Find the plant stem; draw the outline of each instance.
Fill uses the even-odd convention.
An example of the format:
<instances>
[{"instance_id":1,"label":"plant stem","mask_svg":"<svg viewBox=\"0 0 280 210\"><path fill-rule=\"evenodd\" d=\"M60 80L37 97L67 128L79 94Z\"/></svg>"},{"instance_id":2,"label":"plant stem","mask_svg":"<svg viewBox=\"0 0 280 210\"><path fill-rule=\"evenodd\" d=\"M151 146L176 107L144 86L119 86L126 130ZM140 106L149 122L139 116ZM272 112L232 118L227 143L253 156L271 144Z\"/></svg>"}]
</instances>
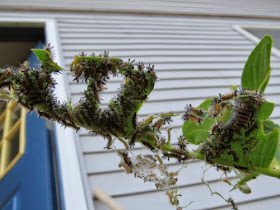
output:
<instances>
[{"instance_id":1,"label":"plant stem","mask_svg":"<svg viewBox=\"0 0 280 210\"><path fill-rule=\"evenodd\" d=\"M252 171L269 176L277 178L280 178L280 170L272 168L273 167L265 168L255 167L255 171L254 169L250 169L248 170ZM225 165L227 166L234 167L233 164L228 161L218 158L213 158L213 162L217 163L218 164ZM201 160L205 161L205 156L203 154L196 152L189 152L189 154L195 156L195 158Z\"/></svg>"}]
</instances>

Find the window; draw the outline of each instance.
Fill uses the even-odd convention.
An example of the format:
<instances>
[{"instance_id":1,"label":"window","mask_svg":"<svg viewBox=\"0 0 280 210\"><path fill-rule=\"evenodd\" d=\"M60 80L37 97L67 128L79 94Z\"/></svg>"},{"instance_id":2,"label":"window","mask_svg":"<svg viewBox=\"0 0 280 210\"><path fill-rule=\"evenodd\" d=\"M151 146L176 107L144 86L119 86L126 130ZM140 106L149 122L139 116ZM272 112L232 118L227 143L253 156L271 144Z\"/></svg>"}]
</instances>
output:
<instances>
[{"instance_id":1,"label":"window","mask_svg":"<svg viewBox=\"0 0 280 210\"><path fill-rule=\"evenodd\" d=\"M234 29L245 37L252 41L256 43L258 43L264 35L268 34L272 36L274 43L272 49L272 54L273 54L279 58L280 56L280 27L258 26L248 26L232 25L233 29Z\"/></svg>"},{"instance_id":2,"label":"window","mask_svg":"<svg viewBox=\"0 0 280 210\"><path fill-rule=\"evenodd\" d=\"M267 34L271 35L273 39L274 43L273 46L277 48L278 49L280 49L280 27L279 29L267 28L252 28L244 27L245 30L254 35L260 39Z\"/></svg>"},{"instance_id":3,"label":"window","mask_svg":"<svg viewBox=\"0 0 280 210\"><path fill-rule=\"evenodd\" d=\"M11 101L6 104L0 104L0 181L19 160L25 152L25 126L26 110L14 101ZM1 58L0 63L0 68L2 68L6 65L10 65L18 67L28 57L31 48L35 47L39 40L44 41L44 28L42 28L42 24L26 24L0 22L0 46L1 50L0 55Z\"/></svg>"},{"instance_id":4,"label":"window","mask_svg":"<svg viewBox=\"0 0 280 210\"><path fill-rule=\"evenodd\" d=\"M0 143L0 179L2 179L9 170L14 166L24 153L25 149L25 122L26 112L24 108L23 108L14 101L10 101L7 105L2 105L0 109L1 110L0 119L0 138L1 136Z\"/></svg>"}]
</instances>

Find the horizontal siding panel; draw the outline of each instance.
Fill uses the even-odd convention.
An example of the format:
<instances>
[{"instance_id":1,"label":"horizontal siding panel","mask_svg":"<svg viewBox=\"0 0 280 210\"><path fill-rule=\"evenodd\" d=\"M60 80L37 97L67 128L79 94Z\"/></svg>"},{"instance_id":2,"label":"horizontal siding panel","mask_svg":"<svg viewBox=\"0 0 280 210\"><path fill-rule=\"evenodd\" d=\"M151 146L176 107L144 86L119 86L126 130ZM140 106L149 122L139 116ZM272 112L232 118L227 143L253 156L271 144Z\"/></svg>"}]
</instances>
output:
<instances>
[{"instance_id":1,"label":"horizontal siding panel","mask_svg":"<svg viewBox=\"0 0 280 210\"><path fill-rule=\"evenodd\" d=\"M278 209L278 205L280 201L280 195L276 195L276 196L269 197L271 196L265 197L259 200L255 199L256 200L245 201L245 202L238 205L239 209L254 210L261 210L265 209L276 210ZM230 206L225 206L227 207L217 208L217 210L228 210Z\"/></svg>"},{"instance_id":2,"label":"horizontal siding panel","mask_svg":"<svg viewBox=\"0 0 280 210\"><path fill-rule=\"evenodd\" d=\"M130 21L123 22L117 21L113 21L112 20L110 24L103 24L101 20L101 23L83 23L85 22L78 23L74 23L70 22L66 23L62 23L58 22L58 26L63 30L64 29L74 29L72 28L88 29L92 30L92 28L97 29L103 29L107 30L108 28L110 29L114 29L122 31L127 30L139 30L143 31L148 30L162 30L167 31L171 30L182 31L197 31L195 30L204 31L216 31L218 35L219 31L223 31L221 32L227 31L224 29L228 29L229 32L232 29L228 26L213 26L205 24L197 26L183 25L185 26L178 26L175 24L167 24L163 25L153 24L151 22L143 23L142 25L134 22L128 22Z\"/></svg>"},{"instance_id":3,"label":"horizontal siding panel","mask_svg":"<svg viewBox=\"0 0 280 210\"><path fill-rule=\"evenodd\" d=\"M228 194L227 190L229 190L226 184L220 182L210 183L211 188L221 194L226 198L231 197L238 203L258 199L266 198L270 196L279 195L279 191L280 183L275 180L275 178L261 176L257 178L257 181L253 181L248 184L252 190L252 194L245 195L236 190L229 194ZM216 208L225 204L224 200L218 196L212 196L209 190L206 185L203 184L190 187L179 188L178 193L184 197L179 197L180 205L184 206L188 204L189 202L194 201L188 208L191 209L212 209ZM166 210L170 210L175 209L169 203L168 199L164 192L149 193L145 193L137 195L133 194L134 195L127 196L115 197L115 200L121 204L125 209L133 209L137 210L148 209L150 208L151 204L158 209ZM95 203L95 207L98 209L108 209L100 201L96 200ZM253 202L250 208L254 209L255 206ZM278 205L275 205L275 210L278 209Z\"/></svg>"},{"instance_id":4,"label":"horizontal siding panel","mask_svg":"<svg viewBox=\"0 0 280 210\"><path fill-rule=\"evenodd\" d=\"M62 45L62 49L65 50L77 50L81 52L87 50L95 51L99 51L110 50L108 51L115 50L129 51L134 50L132 51L139 50L143 50L147 51L152 50L167 50L165 51L172 50L213 50L218 51L222 50L241 51L246 51L254 49L254 45L246 46L236 46L232 45L228 46L222 45L199 45L201 44L193 45L171 45L167 46L163 45L145 45L141 44L138 45L136 44L132 46L122 45L118 46L114 45L96 45L92 46L83 44L85 45L74 46L76 45Z\"/></svg>"},{"instance_id":5,"label":"horizontal siding panel","mask_svg":"<svg viewBox=\"0 0 280 210\"><path fill-rule=\"evenodd\" d=\"M97 45L103 44L107 44L118 45L122 44L124 45L145 44L159 44L166 45L179 44L184 45L182 44L194 45L198 44L211 45L215 44L222 45L251 45L253 44L248 41L244 40L240 41L232 40L188 40L166 39L158 39L154 40L144 39L112 39L114 40L108 39L89 39L85 38L81 40L77 39L72 39L65 38L62 42L63 45L71 44L75 45L76 44L87 44L94 45L99 44Z\"/></svg>"},{"instance_id":6,"label":"horizontal siding panel","mask_svg":"<svg viewBox=\"0 0 280 210\"><path fill-rule=\"evenodd\" d=\"M169 57L186 56L193 57L191 56L208 57L214 57L218 56L222 57L233 56L243 56L247 57L250 55L250 51L231 51L223 50L219 51L207 50L194 51L186 50L174 50L176 49L166 51L164 50L158 50L140 51L136 49L137 50L132 50L128 52L126 51L118 50L114 50L109 52L110 57L118 57L123 59L124 60L128 59L132 57L136 58L138 60L142 60L138 58L147 56L152 57ZM64 50L64 58L67 59L73 60L75 56L80 54L81 52L82 51L75 50ZM89 55L93 53L93 52L98 55L104 53L104 51L98 51L84 50L83 52L87 55Z\"/></svg>"},{"instance_id":7,"label":"horizontal siding panel","mask_svg":"<svg viewBox=\"0 0 280 210\"><path fill-rule=\"evenodd\" d=\"M166 26L175 27L209 27L207 28L214 27L218 28L221 27L229 28L229 25L221 21L214 21L207 23L202 19L197 18L187 19L178 18L174 17L170 18L167 18L163 16L160 18L156 17L142 16L139 18L133 16L130 18L124 18L124 16L114 15L114 18L110 18L107 14L107 16L97 14L97 15L92 18L86 17L88 18L77 17L79 18L71 18L71 19L63 17L58 20L59 27L65 25L72 26L74 25L79 26L80 24L84 25L88 25L109 26L114 26L119 27L120 24L124 24L128 27L134 27L138 26L139 27L152 25L158 27Z\"/></svg>"},{"instance_id":8,"label":"horizontal siding panel","mask_svg":"<svg viewBox=\"0 0 280 210\"><path fill-rule=\"evenodd\" d=\"M67 38L79 39L84 38L92 38L90 39L102 38L113 39L111 38L124 39L153 39L158 39L167 38L171 39L175 38L179 40L191 39L194 40L222 40L220 39L227 40L243 40L244 42L244 38L240 36L232 35L221 35L217 33L218 34L205 34L200 35L200 34L195 35L189 34L191 35L179 35L173 34L175 35L169 34L171 35L161 33L157 34L124 34L115 34L117 33L110 34L106 33L100 34L101 33L94 34L82 33L78 32L74 32L72 33L61 33L61 37L62 39Z\"/></svg>"},{"instance_id":9,"label":"horizontal siding panel","mask_svg":"<svg viewBox=\"0 0 280 210\"><path fill-rule=\"evenodd\" d=\"M184 30L180 31L180 30L173 31L171 30L167 31L163 29L137 29L139 28L134 29L124 28L119 30L108 28L101 29L89 28L82 28L78 30L81 33L109 33L116 34L120 33L131 34L157 34L159 33L172 34L193 35L198 34L202 35L203 34L210 34L215 35L213 34L228 35L232 35L237 34L237 32L230 30L222 31L218 32L214 31L207 31L193 30L187 31L189 30ZM74 28L60 28L59 31L61 33L70 33L77 32L77 27L72 27Z\"/></svg>"}]
</instances>

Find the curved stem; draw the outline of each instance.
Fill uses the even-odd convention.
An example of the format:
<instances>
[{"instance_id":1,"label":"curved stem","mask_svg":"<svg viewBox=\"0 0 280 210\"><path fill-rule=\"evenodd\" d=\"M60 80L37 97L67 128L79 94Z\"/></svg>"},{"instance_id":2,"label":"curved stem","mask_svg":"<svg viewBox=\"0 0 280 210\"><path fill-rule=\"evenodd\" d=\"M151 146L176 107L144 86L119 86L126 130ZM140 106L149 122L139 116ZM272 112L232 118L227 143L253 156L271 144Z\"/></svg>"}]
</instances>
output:
<instances>
[{"instance_id":1,"label":"curved stem","mask_svg":"<svg viewBox=\"0 0 280 210\"><path fill-rule=\"evenodd\" d=\"M272 168L273 167L265 168L255 167L255 170L251 169L250 170L258 173L273 177L278 178L280 178L280 170ZM234 167L232 163L228 161L218 158L214 158L213 161L214 162L218 164ZM201 160L205 161L205 156L203 154L196 152L189 152L189 154L195 156L195 158Z\"/></svg>"}]
</instances>

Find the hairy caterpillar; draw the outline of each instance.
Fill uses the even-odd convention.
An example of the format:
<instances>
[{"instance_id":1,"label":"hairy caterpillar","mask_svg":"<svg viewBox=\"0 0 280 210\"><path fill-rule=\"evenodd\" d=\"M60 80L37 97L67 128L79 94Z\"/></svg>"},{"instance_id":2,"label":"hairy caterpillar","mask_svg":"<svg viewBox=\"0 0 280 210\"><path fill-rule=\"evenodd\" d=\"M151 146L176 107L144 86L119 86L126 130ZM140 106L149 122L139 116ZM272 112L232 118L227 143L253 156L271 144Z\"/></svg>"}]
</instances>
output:
<instances>
[{"instance_id":1,"label":"hairy caterpillar","mask_svg":"<svg viewBox=\"0 0 280 210\"><path fill-rule=\"evenodd\" d=\"M213 100L212 99L212 103L214 108L213 107L214 111L214 112L213 116L216 117L217 117L220 112L221 109L220 104L220 100L216 98Z\"/></svg>"},{"instance_id":2,"label":"hairy caterpillar","mask_svg":"<svg viewBox=\"0 0 280 210\"><path fill-rule=\"evenodd\" d=\"M185 114L182 118L185 120L192 121L200 124L202 122L202 118L197 117L193 115L187 114Z\"/></svg>"},{"instance_id":3,"label":"hairy caterpillar","mask_svg":"<svg viewBox=\"0 0 280 210\"><path fill-rule=\"evenodd\" d=\"M222 95L221 92L219 95L221 100L228 100L232 99L237 96L237 90L234 90L234 92Z\"/></svg>"},{"instance_id":4,"label":"hairy caterpillar","mask_svg":"<svg viewBox=\"0 0 280 210\"><path fill-rule=\"evenodd\" d=\"M211 131L210 135L214 135L215 132L218 128L219 130L220 123L221 122L215 124L211 127Z\"/></svg>"},{"instance_id":5,"label":"hairy caterpillar","mask_svg":"<svg viewBox=\"0 0 280 210\"><path fill-rule=\"evenodd\" d=\"M186 113L192 114L190 113L193 112L198 115L203 115L203 113L202 109L201 109L194 107L190 104L186 106L185 109L186 109Z\"/></svg>"},{"instance_id":6,"label":"hairy caterpillar","mask_svg":"<svg viewBox=\"0 0 280 210\"><path fill-rule=\"evenodd\" d=\"M141 142L144 146L148 147L151 151L155 151L155 147L154 147L149 143L146 141L142 140Z\"/></svg>"},{"instance_id":7,"label":"hairy caterpillar","mask_svg":"<svg viewBox=\"0 0 280 210\"><path fill-rule=\"evenodd\" d=\"M9 76L12 74L11 70L7 70L9 71L5 71L0 77L0 81L4 80Z\"/></svg>"}]
</instances>

